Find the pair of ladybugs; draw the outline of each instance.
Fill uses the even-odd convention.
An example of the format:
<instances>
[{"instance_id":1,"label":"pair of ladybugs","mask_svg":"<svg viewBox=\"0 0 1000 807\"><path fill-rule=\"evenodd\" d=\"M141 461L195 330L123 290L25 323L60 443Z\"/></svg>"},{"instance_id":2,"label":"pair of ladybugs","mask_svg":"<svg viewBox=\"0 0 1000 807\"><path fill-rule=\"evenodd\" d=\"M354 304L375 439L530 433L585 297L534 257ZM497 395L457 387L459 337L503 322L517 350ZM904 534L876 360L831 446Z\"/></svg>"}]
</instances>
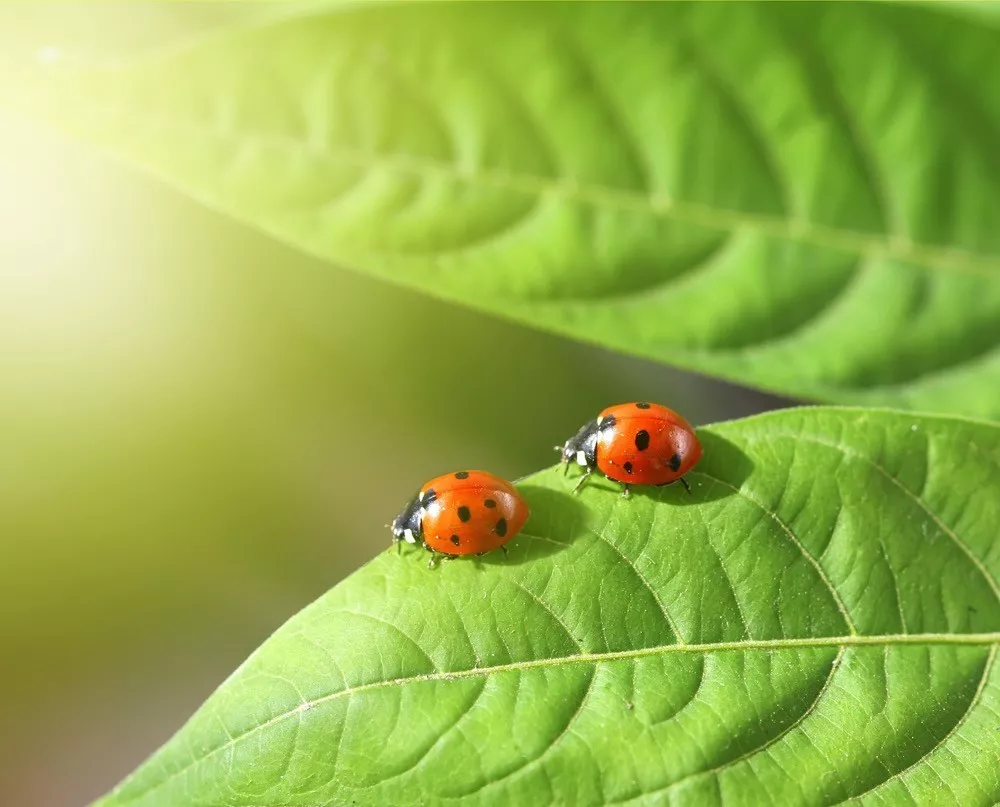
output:
<instances>
[{"instance_id":1,"label":"pair of ladybugs","mask_svg":"<svg viewBox=\"0 0 1000 807\"><path fill-rule=\"evenodd\" d=\"M584 426L558 450L567 469L574 462L586 470L573 491L577 493L595 469L624 485L622 495L627 496L632 484L662 486L678 481L691 493L683 476L695 466L702 454L701 446L691 426L677 413L661 405L638 402L611 406ZM431 479L396 517L391 526L394 544L419 542L432 553L429 565L433 566L439 553L448 558L471 554L480 555L500 547L506 553L505 544L515 536L528 518L529 508L512 484L484 471L461 471Z\"/></svg>"}]
</instances>

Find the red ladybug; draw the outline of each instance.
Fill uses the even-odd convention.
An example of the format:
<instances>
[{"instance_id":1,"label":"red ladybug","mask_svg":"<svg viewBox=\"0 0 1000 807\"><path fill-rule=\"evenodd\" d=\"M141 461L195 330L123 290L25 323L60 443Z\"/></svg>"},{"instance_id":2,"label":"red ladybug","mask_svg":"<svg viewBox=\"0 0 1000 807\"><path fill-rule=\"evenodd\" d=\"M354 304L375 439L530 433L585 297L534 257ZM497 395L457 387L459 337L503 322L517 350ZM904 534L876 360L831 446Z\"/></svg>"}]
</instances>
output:
<instances>
[{"instance_id":1,"label":"red ladybug","mask_svg":"<svg viewBox=\"0 0 1000 807\"><path fill-rule=\"evenodd\" d=\"M573 491L578 492L596 467L610 479L624 483L623 496L627 496L632 484L660 486L680 481L690 494L690 489L683 476L695 466L702 454L701 445L689 423L676 412L664 406L643 402L635 402L612 406L602 411L596 420L588 423L561 447L557 447L568 470L569 463L575 462L587 470Z\"/></svg>"},{"instance_id":2,"label":"red ladybug","mask_svg":"<svg viewBox=\"0 0 1000 807\"><path fill-rule=\"evenodd\" d=\"M480 555L497 548L507 551L504 545L519 532L529 515L529 509L516 489L508 482L484 471L472 470L443 475L428 481L394 520L391 527L394 545L399 546L401 541L412 543L419 542L432 553L428 566L433 568L438 553L450 558L462 555Z\"/></svg>"}]
</instances>

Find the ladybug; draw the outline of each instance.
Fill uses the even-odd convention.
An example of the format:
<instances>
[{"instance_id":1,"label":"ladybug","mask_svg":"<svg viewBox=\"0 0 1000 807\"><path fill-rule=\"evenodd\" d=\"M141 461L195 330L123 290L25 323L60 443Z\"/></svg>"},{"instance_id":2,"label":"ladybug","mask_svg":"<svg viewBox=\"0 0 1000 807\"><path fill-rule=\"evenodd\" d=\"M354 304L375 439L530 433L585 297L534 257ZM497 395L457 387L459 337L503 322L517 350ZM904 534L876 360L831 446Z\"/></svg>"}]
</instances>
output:
<instances>
[{"instance_id":1,"label":"ladybug","mask_svg":"<svg viewBox=\"0 0 1000 807\"><path fill-rule=\"evenodd\" d=\"M578 492L594 470L598 469L609 478L624 484L622 495L627 496L632 484L663 486L680 480L689 494L690 488L683 476L695 466L702 454L702 447L691 425L676 412L664 406L645 402L634 402L607 407L595 420L586 424L558 450L568 471L569 464L575 462L587 469L573 491Z\"/></svg>"},{"instance_id":2,"label":"ladybug","mask_svg":"<svg viewBox=\"0 0 1000 807\"><path fill-rule=\"evenodd\" d=\"M506 544L519 532L529 515L529 508L512 484L487 472L472 470L442 475L428 481L393 521L391 527L393 544L399 547L401 542L420 543L432 553L427 567L434 567L438 553L449 559L463 555L481 555L500 547L507 554Z\"/></svg>"}]
</instances>

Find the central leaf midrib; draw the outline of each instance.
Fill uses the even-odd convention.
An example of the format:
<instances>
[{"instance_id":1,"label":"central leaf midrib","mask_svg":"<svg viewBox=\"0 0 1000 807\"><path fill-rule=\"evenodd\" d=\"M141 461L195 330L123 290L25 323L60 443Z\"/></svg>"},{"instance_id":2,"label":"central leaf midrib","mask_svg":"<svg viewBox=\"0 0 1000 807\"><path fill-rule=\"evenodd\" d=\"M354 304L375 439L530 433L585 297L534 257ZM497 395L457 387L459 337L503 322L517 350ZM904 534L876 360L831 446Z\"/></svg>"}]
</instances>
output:
<instances>
[{"instance_id":1,"label":"central leaf midrib","mask_svg":"<svg viewBox=\"0 0 1000 807\"><path fill-rule=\"evenodd\" d=\"M788 219L762 213L722 208L708 204L565 177L551 177L517 171L501 172L488 168L466 168L432 157L403 153L380 153L340 145L318 144L306 137L266 135L244 131L238 137L232 132L189 119L181 120L129 113L127 117L144 124L154 124L158 129L171 128L193 135L227 142L247 141L312 159L352 164L363 169L381 168L421 175L437 174L457 182L523 193L559 195L576 202L645 213L729 232L751 228L771 237L858 254L877 255L918 265L926 269L964 273L992 280L1000 279L1000 255L983 254L959 247L940 246L888 237L885 233L867 233L819 223L806 219ZM112 104L123 116L125 109ZM142 158L138 157L140 164L148 165Z\"/></svg>"},{"instance_id":2,"label":"central leaf midrib","mask_svg":"<svg viewBox=\"0 0 1000 807\"><path fill-rule=\"evenodd\" d=\"M440 671L352 686L305 703L309 708L335 698L367 690L414 682L465 678L508 671L557 666L573 663L595 663L630 659L663 654L782 650L823 647L906 646L935 645L988 646L1000 643L1000 632L971 634L934 634L850 635L838 637L792 638L768 640L745 640L699 644L684 644L680 643L628 650L578 654L513 662L490 666L451 671ZM295 710L280 714L256 728L262 728L303 708L301 703Z\"/></svg>"},{"instance_id":3,"label":"central leaf midrib","mask_svg":"<svg viewBox=\"0 0 1000 807\"><path fill-rule=\"evenodd\" d=\"M130 804L161 788L209 758L234 746L253 734L271 727L292 716L341 697L382 688L421 682L471 678L510 671L559 666L576 663L592 664L676 653L700 653L754 651L774 651L824 647L872 647L942 645L987 647L1000 644L1000 631L987 633L948 634L940 633L912 634L858 635L733 641L698 644L674 644L629 650L579 654L554 658L527 660L491 666L449 671L439 671L369 683L347 688L301 703L293 709L278 714L219 745L134 796L118 804Z\"/></svg>"}]
</instances>

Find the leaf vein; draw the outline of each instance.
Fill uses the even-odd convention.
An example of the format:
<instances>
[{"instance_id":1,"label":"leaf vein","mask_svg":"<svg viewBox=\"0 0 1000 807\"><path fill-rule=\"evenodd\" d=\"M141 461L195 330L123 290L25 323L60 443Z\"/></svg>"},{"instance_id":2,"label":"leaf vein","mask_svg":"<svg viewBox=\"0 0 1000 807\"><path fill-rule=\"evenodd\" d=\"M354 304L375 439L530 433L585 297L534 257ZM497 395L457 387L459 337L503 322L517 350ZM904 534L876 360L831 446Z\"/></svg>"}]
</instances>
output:
<instances>
[{"instance_id":1,"label":"leaf vein","mask_svg":"<svg viewBox=\"0 0 1000 807\"><path fill-rule=\"evenodd\" d=\"M369 788L379 787L414 770L424 763L438 745L442 742L449 732L453 729L471 712L487 689L489 678L483 678L482 683L470 704L460 711L450 725L443 727L438 735L434 740L416 759L413 763L404 769L365 787Z\"/></svg>"},{"instance_id":2,"label":"leaf vein","mask_svg":"<svg viewBox=\"0 0 1000 807\"><path fill-rule=\"evenodd\" d=\"M789 220L777 215L723 207L696 201L674 201L665 206L634 190L593 182L582 183L568 178L554 178L526 172L502 172L490 169L462 170L457 166L435 158L399 153L376 153L344 146L319 150L315 144L296 138L243 133L241 138L254 140L258 145L307 156L314 160L355 165L362 168L404 172L419 176L435 175L452 181L527 194L550 194L580 203L638 212L720 230L754 229L764 235L818 247L854 253L865 252L939 271L963 273L994 280L1000 276L1000 255L918 242L903 243L878 234L827 225L810 220ZM177 131L184 135L226 141L233 140L232 134L192 121L182 122L153 115L143 115L145 121L163 130ZM133 159L132 164L144 165L142 161ZM146 165L147 170L157 171L152 165Z\"/></svg>"},{"instance_id":3,"label":"leaf vein","mask_svg":"<svg viewBox=\"0 0 1000 807\"><path fill-rule=\"evenodd\" d=\"M949 634L945 633L862 635L751 640L683 645L676 643L647 648L582 654L549 659L530 659L488 667L425 673L356 685L332 692L307 702L310 709L339 698L383 688L418 683L440 681L580 663L586 664L605 663L674 653L767 652L825 647L950 645L995 647L1000 644L1000 632L972 634ZM133 803L149 793L159 789L209 758L223 752L252 735L297 714L302 705L298 705L234 736L233 740L212 748L141 792L117 803L122 804Z\"/></svg>"},{"instance_id":4,"label":"leaf vein","mask_svg":"<svg viewBox=\"0 0 1000 807\"><path fill-rule=\"evenodd\" d=\"M587 685L579 702L564 727L542 751L538 756L525 762L512 770L505 773L499 778L487 781L474 790L460 795L456 798L466 798L474 795L488 788L492 787L541 763L545 756L570 732L573 725L583 713L588 699L593 690L595 682L599 673L599 668L595 664Z\"/></svg>"},{"instance_id":5,"label":"leaf vein","mask_svg":"<svg viewBox=\"0 0 1000 807\"><path fill-rule=\"evenodd\" d=\"M838 669L846 647L841 646L831 663L829 671L819 691L814 699L798 718L778 733L757 747L746 752L737 757L709 770L699 771L688 775L664 787L630 798L623 802L614 802L611 804L623 804L653 795L664 793L684 785L694 779L713 775L717 776L724 771L758 754L766 751L794 730L813 713L829 688Z\"/></svg>"},{"instance_id":6,"label":"leaf vein","mask_svg":"<svg viewBox=\"0 0 1000 807\"><path fill-rule=\"evenodd\" d=\"M768 439L786 439L808 442L836 450L853 459L859 460L867 464L877 471L902 492L932 519L939 529L954 542L955 546L971 561L990 588L995 598L1000 602L1000 587L981 559L976 556L965 542L917 495L877 462L841 443L835 443L810 435L773 431L766 435ZM751 438L764 436L760 433L750 432L744 436Z\"/></svg>"},{"instance_id":7,"label":"leaf vein","mask_svg":"<svg viewBox=\"0 0 1000 807\"><path fill-rule=\"evenodd\" d=\"M750 502L761 510L776 523L798 549L806 560L811 564L830 593L851 635L857 635L858 632L841 597L817 559L810 553L791 529L777 514L772 512L755 496L742 488L738 488L722 479L703 472L691 471L693 475L703 476L719 483L733 491L741 497Z\"/></svg>"},{"instance_id":8,"label":"leaf vein","mask_svg":"<svg viewBox=\"0 0 1000 807\"><path fill-rule=\"evenodd\" d=\"M633 571L642 584L649 592L658 606L668 627L674 636L678 644L684 645L685 641L676 623L665 606L657 592L631 559L626 556L614 543L599 531L591 529L590 531L601 541L611 548Z\"/></svg>"},{"instance_id":9,"label":"leaf vein","mask_svg":"<svg viewBox=\"0 0 1000 807\"><path fill-rule=\"evenodd\" d=\"M994 644L990 648L983 670L976 689L966 710L947 734L918 759L905 768L865 791L852 797L840 804L856 801L862 797L877 790L887 787L892 782L897 780L902 781L903 776L918 765L928 760L935 751L945 746L948 741L964 724L979 702L988 682L997 651L998 645Z\"/></svg>"}]
</instances>

